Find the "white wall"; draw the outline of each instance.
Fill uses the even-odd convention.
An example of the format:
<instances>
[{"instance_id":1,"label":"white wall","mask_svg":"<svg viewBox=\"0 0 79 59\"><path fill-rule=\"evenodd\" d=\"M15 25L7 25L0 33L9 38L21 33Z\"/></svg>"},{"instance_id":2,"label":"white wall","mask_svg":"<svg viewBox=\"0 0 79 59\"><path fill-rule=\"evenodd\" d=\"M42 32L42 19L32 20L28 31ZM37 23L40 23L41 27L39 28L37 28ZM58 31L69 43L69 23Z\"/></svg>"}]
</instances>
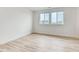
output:
<instances>
[{"instance_id":1,"label":"white wall","mask_svg":"<svg viewBox=\"0 0 79 59\"><path fill-rule=\"evenodd\" d=\"M77 13L76 11L77 15L76 26L75 25L76 29L76 34L78 38L79 36L79 8L77 8Z\"/></svg>"},{"instance_id":2,"label":"white wall","mask_svg":"<svg viewBox=\"0 0 79 59\"><path fill-rule=\"evenodd\" d=\"M30 34L32 31L32 12L25 8L10 8L6 7L4 8L0 7L0 44L2 44L12 40L14 40L20 37Z\"/></svg>"},{"instance_id":3,"label":"white wall","mask_svg":"<svg viewBox=\"0 0 79 59\"><path fill-rule=\"evenodd\" d=\"M76 35L78 33L79 34L79 17L78 17L78 21L76 21L77 20L77 8L55 8L57 10L60 9L64 11L64 21L65 22L64 25L41 25L39 24L39 18L38 17L40 17L38 15L39 14L39 11L34 12L34 22L33 22L34 27L33 27L33 32L37 32L37 33L46 33L46 34L53 34L53 35L63 35L63 36L76 36ZM77 28L75 26L77 26ZM79 12L79 9L78 12ZM79 13L78 13L79 16ZM78 25L77 22L78 22ZM77 30L77 33L76 33ZM53 9L52 9L53 10ZM78 29L77 28L78 28Z\"/></svg>"}]
</instances>

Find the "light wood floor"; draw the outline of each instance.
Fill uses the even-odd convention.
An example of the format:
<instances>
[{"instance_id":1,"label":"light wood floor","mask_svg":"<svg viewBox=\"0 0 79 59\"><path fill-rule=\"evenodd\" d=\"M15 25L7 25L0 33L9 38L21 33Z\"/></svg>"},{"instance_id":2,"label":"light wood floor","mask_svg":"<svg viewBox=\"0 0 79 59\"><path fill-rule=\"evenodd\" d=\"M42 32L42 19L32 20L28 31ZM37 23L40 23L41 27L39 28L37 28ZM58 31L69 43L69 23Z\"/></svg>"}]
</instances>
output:
<instances>
[{"instance_id":1,"label":"light wood floor","mask_svg":"<svg viewBox=\"0 0 79 59\"><path fill-rule=\"evenodd\" d=\"M78 53L79 49L79 40L77 39L72 39L68 38L70 39L66 38L63 38L50 36L46 36L37 34L31 34L33 35L26 36L11 42L9 42L3 45L0 45L0 51L3 52L64 52L62 51L69 52L76 52L77 51Z\"/></svg>"}]
</instances>

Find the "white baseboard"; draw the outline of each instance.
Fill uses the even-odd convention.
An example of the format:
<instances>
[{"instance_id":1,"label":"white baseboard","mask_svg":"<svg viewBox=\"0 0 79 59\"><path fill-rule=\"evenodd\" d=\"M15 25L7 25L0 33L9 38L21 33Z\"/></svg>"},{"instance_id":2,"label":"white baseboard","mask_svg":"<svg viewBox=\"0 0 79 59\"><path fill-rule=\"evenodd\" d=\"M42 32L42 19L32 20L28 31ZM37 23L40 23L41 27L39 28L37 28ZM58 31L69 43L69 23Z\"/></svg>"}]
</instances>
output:
<instances>
[{"instance_id":1,"label":"white baseboard","mask_svg":"<svg viewBox=\"0 0 79 59\"><path fill-rule=\"evenodd\" d=\"M77 36L70 36L58 35L49 34L36 32L33 32L33 34L38 34L51 36L63 37L75 39L79 39L79 37Z\"/></svg>"}]
</instances>

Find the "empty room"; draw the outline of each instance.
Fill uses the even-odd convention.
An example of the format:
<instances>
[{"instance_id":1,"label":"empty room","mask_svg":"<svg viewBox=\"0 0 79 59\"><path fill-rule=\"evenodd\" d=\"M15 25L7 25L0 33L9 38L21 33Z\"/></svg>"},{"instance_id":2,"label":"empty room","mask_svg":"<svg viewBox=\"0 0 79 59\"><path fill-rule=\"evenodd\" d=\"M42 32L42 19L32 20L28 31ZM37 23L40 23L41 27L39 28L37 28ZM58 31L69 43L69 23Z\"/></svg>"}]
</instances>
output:
<instances>
[{"instance_id":1,"label":"empty room","mask_svg":"<svg viewBox=\"0 0 79 59\"><path fill-rule=\"evenodd\" d=\"M0 7L0 52L79 52L79 8L77 7Z\"/></svg>"}]
</instances>

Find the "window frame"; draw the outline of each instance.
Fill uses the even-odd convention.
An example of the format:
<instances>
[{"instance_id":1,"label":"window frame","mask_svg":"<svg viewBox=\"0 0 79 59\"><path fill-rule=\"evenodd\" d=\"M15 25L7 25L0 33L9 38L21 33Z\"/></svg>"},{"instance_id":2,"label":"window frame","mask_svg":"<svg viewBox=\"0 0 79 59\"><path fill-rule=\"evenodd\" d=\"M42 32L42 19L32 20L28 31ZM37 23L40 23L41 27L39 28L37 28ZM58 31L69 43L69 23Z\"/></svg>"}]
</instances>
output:
<instances>
[{"instance_id":1,"label":"window frame","mask_svg":"<svg viewBox=\"0 0 79 59\"><path fill-rule=\"evenodd\" d=\"M50 24L55 25L64 25L64 11L52 11L54 12L50 12L52 13L56 12L56 24L54 24L50 23ZM58 14L57 13L59 12L63 12L63 24L59 24L58 21ZM51 20L53 19L49 19ZM51 16L52 16L52 15L51 14ZM53 21L51 21L51 22L52 22Z\"/></svg>"},{"instance_id":2,"label":"window frame","mask_svg":"<svg viewBox=\"0 0 79 59\"><path fill-rule=\"evenodd\" d=\"M40 23L40 14L43 14L48 13L49 15L49 20L48 24L45 24L44 22L41 24L49 25L50 23L50 13L48 12L43 12L39 14L39 25ZM45 14L44 17L45 18ZM44 19L44 20L45 20L46 19Z\"/></svg>"},{"instance_id":3,"label":"window frame","mask_svg":"<svg viewBox=\"0 0 79 59\"><path fill-rule=\"evenodd\" d=\"M62 10L55 10L57 11L52 11L44 12L39 13L39 24L42 25L64 25L64 22L65 18L64 20L65 12ZM53 13L56 12L56 14L59 12L63 12L63 24L59 24L58 21L58 16L57 14L56 17L56 22L57 20L56 24L52 24L51 21L51 13ZM42 13L46 14L44 13L49 13L49 23L47 24L43 24L45 23L41 24L40 23L40 14L44 14Z\"/></svg>"}]
</instances>

